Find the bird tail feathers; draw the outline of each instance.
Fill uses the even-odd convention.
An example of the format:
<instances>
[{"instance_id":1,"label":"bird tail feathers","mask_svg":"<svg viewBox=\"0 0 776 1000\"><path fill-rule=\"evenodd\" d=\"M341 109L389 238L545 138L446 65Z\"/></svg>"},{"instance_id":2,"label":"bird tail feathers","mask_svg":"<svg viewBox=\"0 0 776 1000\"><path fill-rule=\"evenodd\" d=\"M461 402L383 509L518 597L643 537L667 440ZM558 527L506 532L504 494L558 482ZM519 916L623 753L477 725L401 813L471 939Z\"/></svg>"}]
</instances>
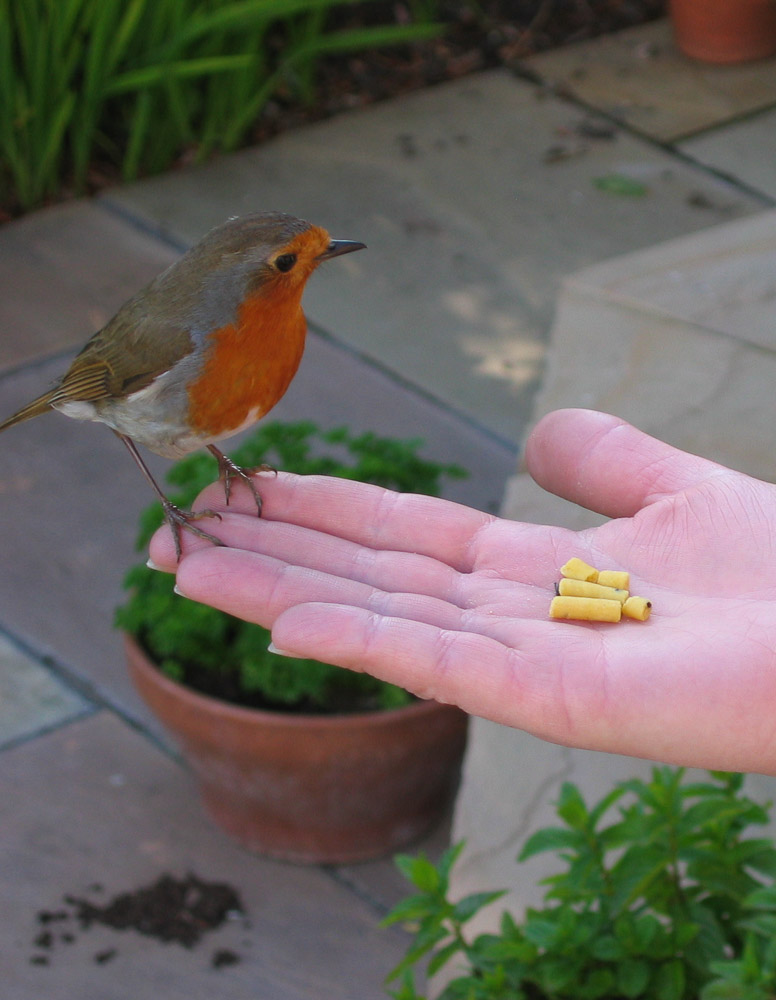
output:
<instances>
[{"instance_id":1,"label":"bird tail feathers","mask_svg":"<svg viewBox=\"0 0 776 1000\"><path fill-rule=\"evenodd\" d=\"M37 398L0 423L0 432L5 430L16 424L44 413L51 409L53 393L49 392Z\"/></svg>"}]
</instances>

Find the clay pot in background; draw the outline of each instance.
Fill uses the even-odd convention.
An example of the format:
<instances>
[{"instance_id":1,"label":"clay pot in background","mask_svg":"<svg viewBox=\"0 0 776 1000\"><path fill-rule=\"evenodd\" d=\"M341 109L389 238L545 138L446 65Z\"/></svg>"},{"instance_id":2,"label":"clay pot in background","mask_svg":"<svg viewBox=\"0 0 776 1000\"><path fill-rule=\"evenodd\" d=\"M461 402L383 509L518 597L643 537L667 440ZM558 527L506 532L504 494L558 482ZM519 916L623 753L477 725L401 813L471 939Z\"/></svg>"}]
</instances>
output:
<instances>
[{"instance_id":1,"label":"clay pot in background","mask_svg":"<svg viewBox=\"0 0 776 1000\"><path fill-rule=\"evenodd\" d=\"M304 863L346 863L386 855L416 840L444 817L457 789L466 744L468 716L458 708L425 701L390 710L346 715L299 715L242 708L198 693L164 676L131 637L125 637L130 674L143 699L175 739L198 779L205 806L217 823L245 847L274 857Z\"/></svg>"},{"instance_id":2,"label":"clay pot in background","mask_svg":"<svg viewBox=\"0 0 776 1000\"><path fill-rule=\"evenodd\" d=\"M669 0L669 13L672 20L676 42L680 50L692 58L713 63L732 63L748 61L766 57L776 53L776 0Z\"/></svg>"}]
</instances>

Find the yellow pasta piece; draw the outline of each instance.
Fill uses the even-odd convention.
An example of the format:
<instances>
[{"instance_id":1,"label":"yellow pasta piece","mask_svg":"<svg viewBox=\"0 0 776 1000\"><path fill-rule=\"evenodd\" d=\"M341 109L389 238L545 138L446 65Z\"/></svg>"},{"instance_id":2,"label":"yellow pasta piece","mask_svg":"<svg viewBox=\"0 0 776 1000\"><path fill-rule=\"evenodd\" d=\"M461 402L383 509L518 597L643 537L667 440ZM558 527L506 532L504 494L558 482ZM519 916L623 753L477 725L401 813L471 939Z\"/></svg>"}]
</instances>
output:
<instances>
[{"instance_id":1,"label":"yellow pasta piece","mask_svg":"<svg viewBox=\"0 0 776 1000\"><path fill-rule=\"evenodd\" d=\"M564 578L559 581L557 593L561 596L572 596L616 600L623 604L629 597L628 591L579 580Z\"/></svg>"},{"instance_id":2,"label":"yellow pasta piece","mask_svg":"<svg viewBox=\"0 0 776 1000\"><path fill-rule=\"evenodd\" d=\"M603 570L599 572L597 582L603 585L627 591L630 587L629 573L624 571Z\"/></svg>"},{"instance_id":3,"label":"yellow pasta piece","mask_svg":"<svg viewBox=\"0 0 776 1000\"><path fill-rule=\"evenodd\" d=\"M611 622L620 622L623 606L619 600L608 600L584 597L566 596L557 596L551 600L550 609L550 617L556 619L566 619Z\"/></svg>"},{"instance_id":4,"label":"yellow pasta piece","mask_svg":"<svg viewBox=\"0 0 776 1000\"><path fill-rule=\"evenodd\" d=\"M593 567L576 557L574 557L567 562L561 567L560 572L563 577L595 583L598 577L598 571Z\"/></svg>"},{"instance_id":5,"label":"yellow pasta piece","mask_svg":"<svg viewBox=\"0 0 776 1000\"><path fill-rule=\"evenodd\" d=\"M646 621L650 617L652 605L650 601L642 597L635 596L628 598L623 605L622 613L627 617L642 621Z\"/></svg>"}]
</instances>

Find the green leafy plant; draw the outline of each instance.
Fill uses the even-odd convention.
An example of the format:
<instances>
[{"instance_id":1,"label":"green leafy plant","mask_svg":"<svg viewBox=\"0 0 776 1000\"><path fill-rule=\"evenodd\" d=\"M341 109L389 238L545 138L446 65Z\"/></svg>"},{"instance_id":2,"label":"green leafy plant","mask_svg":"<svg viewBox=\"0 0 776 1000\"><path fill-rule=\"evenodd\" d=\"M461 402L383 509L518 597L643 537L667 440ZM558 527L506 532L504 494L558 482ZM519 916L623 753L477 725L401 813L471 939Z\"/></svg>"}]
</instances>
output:
<instances>
[{"instance_id":1,"label":"green leafy plant","mask_svg":"<svg viewBox=\"0 0 776 1000\"><path fill-rule=\"evenodd\" d=\"M502 892L474 893L454 903L450 898L450 872L464 844L451 847L436 866L424 857L398 856L398 867L418 891L398 904L384 923L412 924L415 940L390 978L402 983L391 995L399 1000L419 1000L413 970L426 961L430 975L454 959L463 960L466 972L450 980L438 1000L700 1000L772 1000L776 995L776 850L771 839L752 837L747 828L768 822L768 810L742 794L742 775L712 772L708 780L688 782L682 769L658 767L648 782L636 779L620 783L590 809L574 784L564 783L556 810L564 825L539 830L523 845L520 862L547 850L557 853L566 870L543 880L549 886L542 908L529 908L520 921L506 911L501 917L500 932L467 937L465 924Z\"/></svg>"},{"instance_id":2,"label":"green leafy plant","mask_svg":"<svg viewBox=\"0 0 776 1000\"><path fill-rule=\"evenodd\" d=\"M131 596L116 612L116 625L134 636L167 675L204 692L244 705L310 711L344 711L396 707L411 700L407 692L383 681L312 660L290 660L269 652L269 631L174 594L170 578L141 564L132 567L124 581ZM437 495L442 476L459 478L466 474L456 465L431 462L418 454L422 441L382 438L370 432L357 435L344 428L322 431L311 422L287 423L276 422L262 425L230 456L244 468L265 464L298 474L323 474L364 481L396 490ZM213 458L201 452L181 460L170 468L166 479L177 489L170 499L186 509L198 495L214 478ZM161 521L161 508L156 502L142 513L137 549L143 550Z\"/></svg>"},{"instance_id":3,"label":"green leafy plant","mask_svg":"<svg viewBox=\"0 0 776 1000\"><path fill-rule=\"evenodd\" d=\"M186 150L200 160L214 150L229 151L243 143L269 100L282 92L286 101L311 101L315 72L323 57L422 40L438 33L441 27L431 20L431 2L413 5L415 20L408 23L381 23L345 28L332 15L357 0L0 0L0 199L27 209L58 193L66 183L83 192L94 159L119 166L125 179L164 169Z\"/></svg>"}]
</instances>

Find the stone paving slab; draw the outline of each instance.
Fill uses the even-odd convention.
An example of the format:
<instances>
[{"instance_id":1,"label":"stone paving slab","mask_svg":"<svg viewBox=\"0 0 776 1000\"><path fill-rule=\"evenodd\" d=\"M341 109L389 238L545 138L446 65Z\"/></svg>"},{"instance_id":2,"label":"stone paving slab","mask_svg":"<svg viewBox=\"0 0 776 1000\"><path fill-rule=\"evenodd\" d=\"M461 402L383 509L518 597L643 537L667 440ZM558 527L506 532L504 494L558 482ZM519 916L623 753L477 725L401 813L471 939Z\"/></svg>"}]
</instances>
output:
<instances>
[{"instance_id":1,"label":"stone paving slab","mask_svg":"<svg viewBox=\"0 0 776 1000\"><path fill-rule=\"evenodd\" d=\"M280 208L322 223L336 236L365 240L370 250L330 265L312 280L306 298L309 314L342 340L514 445L520 440L542 369L545 341L561 279L582 266L752 212L760 203L647 143L622 132L608 140L589 141L581 154L547 164L545 156L579 126L585 112L503 71L493 71L346 115L282 136L261 147L106 194L105 201L178 242L189 243L227 216L263 208ZM617 173L645 182L650 192L644 198L615 196L596 187L596 178Z\"/></svg>"},{"instance_id":2,"label":"stone paving slab","mask_svg":"<svg viewBox=\"0 0 776 1000\"><path fill-rule=\"evenodd\" d=\"M776 400L771 388L776 378L776 335L773 324L773 305L776 295L773 261L776 250L776 212L769 211L578 272L568 278L560 298L544 384L536 399L534 421L548 411L565 406L583 406L613 412L677 446L767 480L776 478L773 457L773 428L776 423ZM522 487L513 481L508 492L508 516L521 517ZM589 516L568 508L576 527L590 522ZM523 478L530 499L537 491Z\"/></svg>"},{"instance_id":3,"label":"stone paving slab","mask_svg":"<svg viewBox=\"0 0 776 1000\"><path fill-rule=\"evenodd\" d=\"M5 637L0 634L0 750L18 741L59 725L70 719L90 712L93 706L64 684L52 673L22 651Z\"/></svg>"},{"instance_id":4,"label":"stone paving slab","mask_svg":"<svg viewBox=\"0 0 776 1000\"><path fill-rule=\"evenodd\" d=\"M106 322L124 301L179 256L173 249L108 211L95 201L79 200L36 212L0 227L0 330L0 372L79 345Z\"/></svg>"},{"instance_id":5,"label":"stone paving slab","mask_svg":"<svg viewBox=\"0 0 776 1000\"><path fill-rule=\"evenodd\" d=\"M598 109L645 135L663 142L670 142L701 131L727 124L740 117L776 104L776 57L749 63L727 66L718 66L691 60L676 49L669 20L665 19L542 53L524 61L522 65L549 85L571 94L591 107Z\"/></svg>"},{"instance_id":6,"label":"stone paving slab","mask_svg":"<svg viewBox=\"0 0 776 1000\"><path fill-rule=\"evenodd\" d=\"M560 295L543 388L537 395L532 423L551 410L569 406L588 407L618 414L648 432L676 446L768 481L776 479L773 455L773 428L776 421L776 402L772 390L776 374L776 334L772 323L776 284L772 264L776 246L776 212L771 211L606 262L569 276ZM501 512L507 516L535 522L561 524L577 530L603 522L603 517L546 494L520 471L508 483Z\"/></svg>"},{"instance_id":7,"label":"stone paving slab","mask_svg":"<svg viewBox=\"0 0 776 1000\"><path fill-rule=\"evenodd\" d=\"M711 131L679 143L678 148L696 161L763 193L776 200L776 110L771 109L730 124L721 132Z\"/></svg>"},{"instance_id":8,"label":"stone paving slab","mask_svg":"<svg viewBox=\"0 0 776 1000\"><path fill-rule=\"evenodd\" d=\"M773 313L776 296L776 211L765 211L745 219L679 238L636 253L625 255L570 275L564 284L564 291L585 292L605 303L612 303L696 325L771 350L776 349L776 330Z\"/></svg>"},{"instance_id":9,"label":"stone paving slab","mask_svg":"<svg viewBox=\"0 0 776 1000\"><path fill-rule=\"evenodd\" d=\"M0 784L3 790L3 834L0 851L3 890L0 894L2 994L10 1000L71 1000L75 997L123 1000L160 996L167 1000L318 1000L322 997L361 1000L384 998L382 978L403 953L404 937L400 932L380 929L374 910L322 870L269 862L235 847L205 816L190 778L174 762L110 713L104 712L0 754ZM69 945L60 941L55 924L52 949L32 945L42 928L35 918L40 910L59 910L66 893L99 901L151 884L164 872L181 878L190 872L207 881L227 882L240 892L249 920L230 922L189 950L128 931L70 926L77 939ZM216 948L229 948L240 957L240 963L214 971L210 963ZM95 955L115 948L115 955L107 964L97 964ZM32 956L44 954L49 965L30 965Z\"/></svg>"},{"instance_id":10,"label":"stone paving slab","mask_svg":"<svg viewBox=\"0 0 776 1000\"><path fill-rule=\"evenodd\" d=\"M0 438L0 521L12 529L0 534L0 561L4 568L0 586L0 620L8 632L21 638L29 648L62 664L102 697L126 708L136 703L123 667L118 637L112 630L113 611L121 596L121 581L128 566L138 558L133 549L138 512L151 501L150 491L119 441L101 425L75 422L53 412L11 429ZM47 386L64 367L62 358L0 379L1 412L10 412ZM165 467L154 460L154 470Z\"/></svg>"}]
</instances>

